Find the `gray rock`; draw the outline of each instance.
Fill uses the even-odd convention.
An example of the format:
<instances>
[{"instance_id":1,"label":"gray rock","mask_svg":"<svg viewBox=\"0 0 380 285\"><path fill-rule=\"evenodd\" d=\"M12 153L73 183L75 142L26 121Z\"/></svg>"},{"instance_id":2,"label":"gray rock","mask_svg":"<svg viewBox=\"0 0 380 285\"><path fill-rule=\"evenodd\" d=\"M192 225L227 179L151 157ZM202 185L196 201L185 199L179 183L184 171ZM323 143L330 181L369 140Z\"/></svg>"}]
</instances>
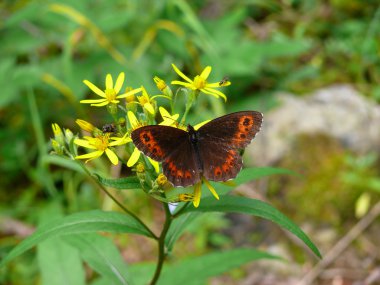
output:
<instances>
[{"instance_id":1,"label":"gray rock","mask_svg":"<svg viewBox=\"0 0 380 285\"><path fill-rule=\"evenodd\" d=\"M380 106L361 95L352 87L348 85L334 85L317 91L309 96L299 97L289 94L277 94L280 101L280 106L264 115L264 122L261 131L257 136L252 144L248 147L247 152L253 159L255 165L263 166L272 164L280 159L291 147L295 137L300 134L308 134L321 133L326 134L340 141L343 146L351 150L361 153L366 153L372 151L380 152Z\"/></svg>"}]
</instances>

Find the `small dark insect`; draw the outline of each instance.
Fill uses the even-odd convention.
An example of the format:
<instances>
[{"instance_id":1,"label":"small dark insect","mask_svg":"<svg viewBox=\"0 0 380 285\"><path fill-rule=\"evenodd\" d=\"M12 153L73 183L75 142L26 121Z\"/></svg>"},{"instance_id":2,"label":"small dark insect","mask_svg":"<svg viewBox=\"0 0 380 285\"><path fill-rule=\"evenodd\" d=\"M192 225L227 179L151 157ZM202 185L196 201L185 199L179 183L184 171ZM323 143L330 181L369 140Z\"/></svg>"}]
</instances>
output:
<instances>
[{"instance_id":1,"label":"small dark insect","mask_svg":"<svg viewBox=\"0 0 380 285\"><path fill-rule=\"evenodd\" d=\"M219 81L219 86L222 86L227 83L228 80L229 82L229 77L228 76L224 76L220 82Z\"/></svg>"},{"instance_id":2,"label":"small dark insect","mask_svg":"<svg viewBox=\"0 0 380 285\"><path fill-rule=\"evenodd\" d=\"M102 132L105 133L115 133L116 131L116 127L113 123L111 124L105 124L102 128Z\"/></svg>"}]
</instances>

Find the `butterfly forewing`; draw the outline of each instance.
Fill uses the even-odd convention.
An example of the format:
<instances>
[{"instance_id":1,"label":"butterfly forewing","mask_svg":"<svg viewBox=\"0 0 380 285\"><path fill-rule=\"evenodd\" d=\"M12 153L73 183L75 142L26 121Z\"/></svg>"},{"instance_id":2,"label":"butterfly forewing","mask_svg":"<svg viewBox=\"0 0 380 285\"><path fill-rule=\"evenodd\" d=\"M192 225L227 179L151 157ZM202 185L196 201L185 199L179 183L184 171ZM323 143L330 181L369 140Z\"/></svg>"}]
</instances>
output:
<instances>
[{"instance_id":1,"label":"butterfly forewing","mask_svg":"<svg viewBox=\"0 0 380 285\"><path fill-rule=\"evenodd\" d=\"M154 125L138 128L132 132L131 137L136 147L147 156L157 161L162 163L163 172L170 182L175 186L188 186L197 183L200 179L199 167L196 162L196 158L193 147L190 142L189 136L187 132L177 128L165 126Z\"/></svg>"},{"instance_id":2,"label":"butterfly forewing","mask_svg":"<svg viewBox=\"0 0 380 285\"><path fill-rule=\"evenodd\" d=\"M205 140L214 140L226 145L230 148L241 149L246 147L260 130L263 119L261 112L251 111L242 111L233 113L217 118L202 126L198 131L200 137Z\"/></svg>"},{"instance_id":3,"label":"butterfly forewing","mask_svg":"<svg viewBox=\"0 0 380 285\"><path fill-rule=\"evenodd\" d=\"M211 121L203 126L198 131L199 142L198 142L200 159L203 167L202 174L207 179L215 181L226 181L230 179L235 178L241 169L242 165L242 159L239 153L239 149L245 148L255 136L260 129L262 122L262 114L254 111L244 111L223 116Z\"/></svg>"}]
</instances>

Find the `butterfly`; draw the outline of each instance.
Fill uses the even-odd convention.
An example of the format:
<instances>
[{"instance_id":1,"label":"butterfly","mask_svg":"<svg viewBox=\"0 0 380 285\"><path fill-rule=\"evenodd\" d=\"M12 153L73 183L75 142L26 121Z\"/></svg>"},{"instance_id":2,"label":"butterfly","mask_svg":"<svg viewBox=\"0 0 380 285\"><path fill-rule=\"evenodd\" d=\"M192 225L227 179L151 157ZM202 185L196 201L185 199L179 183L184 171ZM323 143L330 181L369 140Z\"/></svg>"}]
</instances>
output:
<instances>
[{"instance_id":1,"label":"butterfly","mask_svg":"<svg viewBox=\"0 0 380 285\"><path fill-rule=\"evenodd\" d=\"M245 148L260 130L263 119L263 115L259 112L255 111L242 111L229 114L215 119L205 124L196 130L190 125L187 126L187 131L175 127L156 125L150 125L141 127L136 129L131 133L131 137L136 147L147 156L154 160L162 163L163 173L167 178L175 187L180 186L185 187L193 185L201 181L202 177L208 180L221 182L235 178L240 171L243 165L240 150Z\"/></svg>"}]
</instances>

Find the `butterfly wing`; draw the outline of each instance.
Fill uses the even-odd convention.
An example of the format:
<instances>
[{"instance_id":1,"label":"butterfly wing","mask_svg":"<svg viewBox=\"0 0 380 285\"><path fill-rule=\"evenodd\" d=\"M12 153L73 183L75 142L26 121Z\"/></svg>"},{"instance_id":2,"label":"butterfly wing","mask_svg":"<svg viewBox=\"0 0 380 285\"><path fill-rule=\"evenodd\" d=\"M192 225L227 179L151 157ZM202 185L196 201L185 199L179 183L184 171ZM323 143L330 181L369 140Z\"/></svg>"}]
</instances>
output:
<instances>
[{"instance_id":1,"label":"butterfly wing","mask_svg":"<svg viewBox=\"0 0 380 285\"><path fill-rule=\"evenodd\" d=\"M151 125L142 127L135 130L131 133L131 137L136 147L147 156L157 161L162 163L163 172L170 182L175 186L181 186L185 187L197 183L200 179L200 168L197 163L195 152L189 138L188 132L177 128L166 126Z\"/></svg>"},{"instance_id":2,"label":"butterfly wing","mask_svg":"<svg viewBox=\"0 0 380 285\"><path fill-rule=\"evenodd\" d=\"M260 130L263 118L261 113L254 111L244 111L230 114L217 118L204 125L197 131L199 139L198 143L199 149L199 153L203 169L203 175L206 179L216 181L226 181L236 177L242 166L242 159L239 153L239 149L245 148Z\"/></svg>"}]
</instances>

